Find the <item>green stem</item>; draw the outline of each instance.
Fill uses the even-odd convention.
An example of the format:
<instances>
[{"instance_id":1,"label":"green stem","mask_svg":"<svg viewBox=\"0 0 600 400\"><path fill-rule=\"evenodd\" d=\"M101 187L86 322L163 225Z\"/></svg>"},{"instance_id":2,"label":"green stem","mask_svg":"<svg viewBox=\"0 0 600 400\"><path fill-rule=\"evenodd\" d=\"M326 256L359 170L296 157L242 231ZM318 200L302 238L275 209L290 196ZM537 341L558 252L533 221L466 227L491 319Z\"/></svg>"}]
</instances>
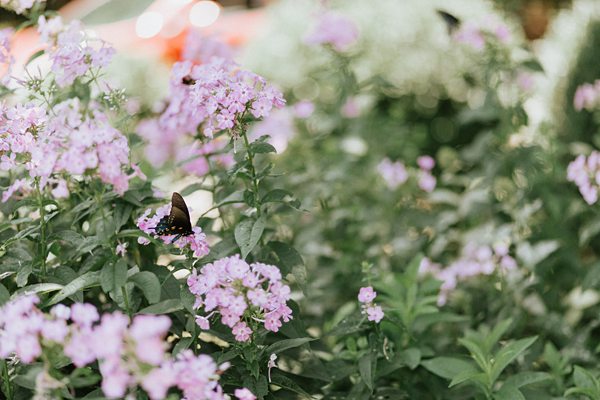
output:
<instances>
[{"instance_id":1,"label":"green stem","mask_svg":"<svg viewBox=\"0 0 600 400\"><path fill-rule=\"evenodd\" d=\"M127 292L125 286L122 286L121 289L125 305L127 313L128 314L130 318L132 318L132 314L130 306Z\"/></svg>"},{"instance_id":2,"label":"green stem","mask_svg":"<svg viewBox=\"0 0 600 400\"><path fill-rule=\"evenodd\" d=\"M40 215L40 236L41 268L41 272L44 277L47 273L46 266L47 251L46 234L46 228L45 213L44 200L42 192L39 187L39 182L36 182L36 186L38 197L38 203Z\"/></svg>"},{"instance_id":3,"label":"green stem","mask_svg":"<svg viewBox=\"0 0 600 400\"><path fill-rule=\"evenodd\" d=\"M12 400L13 398L12 387L10 382L10 378L8 372L8 364L6 360L2 360L1 359L0 364L2 368L2 380L4 384L3 390L2 390L8 400Z\"/></svg>"},{"instance_id":4,"label":"green stem","mask_svg":"<svg viewBox=\"0 0 600 400\"><path fill-rule=\"evenodd\" d=\"M252 182L252 187L251 189L254 195L258 218L261 214L261 207L259 199L259 182L254 164L254 155L251 150L249 141L247 136L246 131L241 125L240 127L240 134L243 138L246 149L247 156L249 167L249 171L251 176Z\"/></svg>"}]
</instances>

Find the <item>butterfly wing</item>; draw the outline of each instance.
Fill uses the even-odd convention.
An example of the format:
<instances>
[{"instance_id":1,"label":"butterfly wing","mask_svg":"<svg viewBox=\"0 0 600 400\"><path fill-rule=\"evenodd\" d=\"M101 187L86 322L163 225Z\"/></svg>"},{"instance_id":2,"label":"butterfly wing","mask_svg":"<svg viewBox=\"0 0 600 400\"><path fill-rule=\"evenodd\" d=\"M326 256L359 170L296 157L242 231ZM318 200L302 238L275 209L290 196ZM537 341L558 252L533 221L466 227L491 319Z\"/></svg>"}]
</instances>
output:
<instances>
[{"instance_id":1,"label":"butterfly wing","mask_svg":"<svg viewBox=\"0 0 600 400\"><path fill-rule=\"evenodd\" d=\"M437 10L436 10L438 14L443 20L446 23L448 32L449 35L453 34L459 28L461 23L460 19L449 13L445 11L439 9Z\"/></svg>"},{"instance_id":2,"label":"butterfly wing","mask_svg":"<svg viewBox=\"0 0 600 400\"><path fill-rule=\"evenodd\" d=\"M179 193L175 192L174 192L172 196L172 202L171 200L172 207L172 211L174 209L173 208L177 208L184 212L185 215L188 221L190 220L190 217L188 209L186 204L183 198Z\"/></svg>"},{"instance_id":3,"label":"butterfly wing","mask_svg":"<svg viewBox=\"0 0 600 400\"><path fill-rule=\"evenodd\" d=\"M155 228L156 235L179 235L183 236L192 234L193 233L188 209L181 195L175 192L172 196L171 213L167 216L163 217Z\"/></svg>"}]
</instances>

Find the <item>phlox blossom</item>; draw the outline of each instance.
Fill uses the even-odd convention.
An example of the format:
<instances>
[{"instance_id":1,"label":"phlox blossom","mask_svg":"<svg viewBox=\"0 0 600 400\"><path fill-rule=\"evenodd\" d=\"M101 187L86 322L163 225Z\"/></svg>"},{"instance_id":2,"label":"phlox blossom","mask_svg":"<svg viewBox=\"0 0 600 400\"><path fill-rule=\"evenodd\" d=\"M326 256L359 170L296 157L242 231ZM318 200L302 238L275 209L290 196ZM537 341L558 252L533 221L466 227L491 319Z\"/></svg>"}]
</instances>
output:
<instances>
[{"instance_id":1,"label":"phlox blossom","mask_svg":"<svg viewBox=\"0 0 600 400\"><path fill-rule=\"evenodd\" d=\"M373 322L378 323L384 318L384 313L381 307L377 305L373 302L377 294L370 285L366 287L361 287L359 291L358 298L359 301L362 305L362 313L367 315L367 319Z\"/></svg>"},{"instance_id":2,"label":"phlox blossom","mask_svg":"<svg viewBox=\"0 0 600 400\"><path fill-rule=\"evenodd\" d=\"M196 307L204 310L208 315L195 319L201 328L208 326L208 318L216 313L220 314L222 323L232 329L232 333L237 341L244 342L250 340L253 331L246 321L252 320L262 321L266 330L277 332L284 322L288 322L292 317L292 312L286 303L290 298L291 292L289 286L283 284L280 270L275 266L259 263L248 264L238 255L230 256L205 265L199 270L195 269L188 278L187 283L190 290L196 297Z\"/></svg>"},{"instance_id":3,"label":"phlox blossom","mask_svg":"<svg viewBox=\"0 0 600 400\"><path fill-rule=\"evenodd\" d=\"M306 43L312 45L331 45L337 51L342 52L347 50L358 40L359 32L355 23L347 17L337 12L331 11L327 11L319 15L313 30L305 38Z\"/></svg>"}]
</instances>

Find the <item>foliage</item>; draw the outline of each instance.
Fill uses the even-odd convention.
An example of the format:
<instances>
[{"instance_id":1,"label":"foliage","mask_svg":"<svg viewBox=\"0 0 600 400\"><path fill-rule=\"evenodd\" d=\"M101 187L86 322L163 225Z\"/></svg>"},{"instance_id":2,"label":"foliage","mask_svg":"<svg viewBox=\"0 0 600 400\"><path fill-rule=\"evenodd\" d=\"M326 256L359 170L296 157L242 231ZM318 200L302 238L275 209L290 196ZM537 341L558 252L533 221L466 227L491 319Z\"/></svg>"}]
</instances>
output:
<instances>
[{"instance_id":1,"label":"foliage","mask_svg":"<svg viewBox=\"0 0 600 400\"><path fill-rule=\"evenodd\" d=\"M384 38L377 29L406 6L387 0L365 13L363 2L299 3L290 1L274 7L275 15L313 15L314 20L300 31L290 28L283 40L301 59L288 61L293 72L260 67L277 59L266 42L250 44L258 75L232 62L230 48L191 34L183 60L173 64L163 109L149 106L151 100L105 84L112 51L107 43L89 39L79 23L62 24L38 5L22 14L41 32L45 49L30 58L46 57L52 66L46 75L29 67L23 80L4 77L0 159L2 197L0 227L0 360L1 392L6 399L47 398L226 399L332 398L531 399L600 396L597 360L598 257L596 248L600 226L589 189L596 190L596 153L581 150L574 166L566 137L557 135L553 124L532 125L526 104L544 67L500 17L464 19L459 27L446 27L433 8L425 7L415 16L431 23L414 35L424 42L411 49L406 32ZM178 198L157 189L161 181L172 181L192 212L189 218ZM406 61L386 53L376 59L374 49L403 49ZM9 40L1 40L3 60L14 69ZM88 18L100 21L113 18L105 5ZM429 53L433 64L420 70L410 63ZM145 8L146 1L135 1L127 13Z\"/></svg>"}]
</instances>

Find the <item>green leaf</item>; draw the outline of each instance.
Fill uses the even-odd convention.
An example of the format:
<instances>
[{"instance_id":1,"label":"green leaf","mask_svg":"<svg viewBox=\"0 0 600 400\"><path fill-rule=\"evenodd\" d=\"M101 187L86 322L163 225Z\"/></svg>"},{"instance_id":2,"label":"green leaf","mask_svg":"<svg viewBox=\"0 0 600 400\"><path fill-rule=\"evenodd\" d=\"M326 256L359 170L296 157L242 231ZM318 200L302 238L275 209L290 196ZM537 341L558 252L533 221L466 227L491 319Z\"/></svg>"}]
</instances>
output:
<instances>
[{"instance_id":1,"label":"green leaf","mask_svg":"<svg viewBox=\"0 0 600 400\"><path fill-rule=\"evenodd\" d=\"M172 354L174 356L175 356L180 352L189 348L193 341L193 337L182 337L176 344L173 349Z\"/></svg>"},{"instance_id":2,"label":"green leaf","mask_svg":"<svg viewBox=\"0 0 600 400\"><path fill-rule=\"evenodd\" d=\"M477 381L481 382L482 379L485 379L485 374L479 371L465 370L455 375L449 385L449 389L459 384L470 381Z\"/></svg>"},{"instance_id":3,"label":"green leaf","mask_svg":"<svg viewBox=\"0 0 600 400\"><path fill-rule=\"evenodd\" d=\"M199 183L193 183L187 186L179 192L182 196L187 196L197 191L202 190L207 190L206 188L203 184Z\"/></svg>"},{"instance_id":4,"label":"green leaf","mask_svg":"<svg viewBox=\"0 0 600 400\"><path fill-rule=\"evenodd\" d=\"M399 353L399 357L411 370L416 368L421 360L421 351L417 348L409 348Z\"/></svg>"},{"instance_id":5,"label":"green leaf","mask_svg":"<svg viewBox=\"0 0 600 400\"><path fill-rule=\"evenodd\" d=\"M154 0L110 0L103 4L81 18L82 22L88 25L101 24L114 22L132 18L141 14Z\"/></svg>"},{"instance_id":6,"label":"green leaf","mask_svg":"<svg viewBox=\"0 0 600 400\"><path fill-rule=\"evenodd\" d=\"M101 271L100 276L100 280L101 286L104 292L114 291L119 289L126 283L127 279L127 264L125 259L120 259L116 262L110 262L104 265Z\"/></svg>"},{"instance_id":7,"label":"green leaf","mask_svg":"<svg viewBox=\"0 0 600 400\"><path fill-rule=\"evenodd\" d=\"M458 340L460 344L467 348L474 359L482 370L488 370L488 365L489 363L488 358L481 348L478 343L466 338L462 338Z\"/></svg>"},{"instance_id":8,"label":"green leaf","mask_svg":"<svg viewBox=\"0 0 600 400\"><path fill-rule=\"evenodd\" d=\"M303 338L287 339L281 340L271 345L264 349L264 354L270 355L271 354L278 354L286 350L304 345L304 344L317 339L305 337Z\"/></svg>"},{"instance_id":9,"label":"green leaf","mask_svg":"<svg viewBox=\"0 0 600 400\"><path fill-rule=\"evenodd\" d=\"M282 273L284 276L292 272L295 268L304 266L304 262L301 256L296 249L289 245L285 243L277 241L272 241L268 243L268 247L274 252L278 259L275 264L280 268Z\"/></svg>"},{"instance_id":10,"label":"green leaf","mask_svg":"<svg viewBox=\"0 0 600 400\"><path fill-rule=\"evenodd\" d=\"M128 222L129 218L130 219L133 208L130 204L120 204L115 210L113 216L115 226L115 230L117 231Z\"/></svg>"},{"instance_id":11,"label":"green leaf","mask_svg":"<svg viewBox=\"0 0 600 400\"><path fill-rule=\"evenodd\" d=\"M100 281L100 271L94 271L83 274L66 285L54 296L50 300L47 304L47 306L51 306L76 293L81 290L91 287L99 285Z\"/></svg>"},{"instance_id":12,"label":"green leaf","mask_svg":"<svg viewBox=\"0 0 600 400\"><path fill-rule=\"evenodd\" d=\"M487 353L491 353L492 349L501 338L509 329L512 323L512 319L508 319L504 320L497 324L494 328L490 334L485 337L485 347L483 350Z\"/></svg>"},{"instance_id":13,"label":"green leaf","mask_svg":"<svg viewBox=\"0 0 600 400\"><path fill-rule=\"evenodd\" d=\"M530 346L537 340L537 335L536 337L524 338L511 343L503 348L495 355L493 364L492 365L492 381L495 381L506 367L509 364L525 351Z\"/></svg>"},{"instance_id":14,"label":"green leaf","mask_svg":"<svg viewBox=\"0 0 600 400\"><path fill-rule=\"evenodd\" d=\"M160 300L161 292L161 287L160 282L156 275L151 272L147 271L143 271L135 274L128 279L135 284L134 285L141 289L144 295L150 304L155 304Z\"/></svg>"},{"instance_id":15,"label":"green leaf","mask_svg":"<svg viewBox=\"0 0 600 400\"><path fill-rule=\"evenodd\" d=\"M18 287L23 287L27 284L29 276L30 276L33 271L32 265L31 264L27 264L22 266L18 269L18 270L16 278L16 283Z\"/></svg>"},{"instance_id":16,"label":"green leaf","mask_svg":"<svg viewBox=\"0 0 600 400\"><path fill-rule=\"evenodd\" d=\"M272 380L271 383L289 391L293 392L299 395L303 398L309 399L314 398L310 394L305 391L301 386L297 384L291 379L286 376L280 371L275 370L271 372L271 376Z\"/></svg>"},{"instance_id":17,"label":"green leaf","mask_svg":"<svg viewBox=\"0 0 600 400\"><path fill-rule=\"evenodd\" d=\"M184 308L179 299L169 299L158 303L154 304L143 309L139 311L139 314L166 314L181 310Z\"/></svg>"},{"instance_id":18,"label":"green leaf","mask_svg":"<svg viewBox=\"0 0 600 400\"><path fill-rule=\"evenodd\" d=\"M6 287L0 283L0 306L6 303L10 298L10 294Z\"/></svg>"},{"instance_id":19,"label":"green leaf","mask_svg":"<svg viewBox=\"0 0 600 400\"><path fill-rule=\"evenodd\" d=\"M64 286L59 284L53 283L39 283L41 284L36 284L25 287L16 291L11 297L14 298L22 295L26 295L40 293L45 293L58 290L61 290Z\"/></svg>"},{"instance_id":20,"label":"green leaf","mask_svg":"<svg viewBox=\"0 0 600 400\"><path fill-rule=\"evenodd\" d=\"M511 376L505 381L503 385L509 385L518 388L529 385L553 379L551 375L545 372L524 371Z\"/></svg>"},{"instance_id":21,"label":"green leaf","mask_svg":"<svg viewBox=\"0 0 600 400\"><path fill-rule=\"evenodd\" d=\"M526 400L525 396L521 393L519 389L513 386L508 385L504 385L498 392L494 394L494 400Z\"/></svg>"},{"instance_id":22,"label":"green leaf","mask_svg":"<svg viewBox=\"0 0 600 400\"><path fill-rule=\"evenodd\" d=\"M360 358L358 362L358 366L359 372L363 381L369 389L373 390L375 369L373 367L374 362L376 362L376 359L374 360L375 355L370 351L364 355Z\"/></svg>"},{"instance_id":23,"label":"green leaf","mask_svg":"<svg viewBox=\"0 0 600 400\"><path fill-rule=\"evenodd\" d=\"M263 196L261 203L278 202L283 202L292 201L293 197L292 193L286 190L280 189L273 189Z\"/></svg>"},{"instance_id":24,"label":"green leaf","mask_svg":"<svg viewBox=\"0 0 600 400\"><path fill-rule=\"evenodd\" d=\"M453 379L455 376L464 371L477 371L472 362L460 358L448 357L437 357L421 362L421 364L424 368L436 375L449 380Z\"/></svg>"},{"instance_id":25,"label":"green leaf","mask_svg":"<svg viewBox=\"0 0 600 400\"><path fill-rule=\"evenodd\" d=\"M573 378L576 386L580 388L592 388L597 390L598 382L596 378L587 370L579 366L575 366L574 369Z\"/></svg>"},{"instance_id":26,"label":"green leaf","mask_svg":"<svg viewBox=\"0 0 600 400\"><path fill-rule=\"evenodd\" d=\"M274 146L266 142L262 142L256 141L250 144L250 150L254 153L258 154L263 153L276 153L276 150Z\"/></svg>"},{"instance_id":27,"label":"green leaf","mask_svg":"<svg viewBox=\"0 0 600 400\"><path fill-rule=\"evenodd\" d=\"M187 285L183 284L180 290L180 299L185 309L189 312L193 314L195 314L194 306L196 299L195 294L191 293Z\"/></svg>"},{"instance_id":28,"label":"green leaf","mask_svg":"<svg viewBox=\"0 0 600 400\"><path fill-rule=\"evenodd\" d=\"M522 66L533 71L538 72L544 72L544 68L543 67L539 61L535 59L530 59L521 63Z\"/></svg>"},{"instance_id":29,"label":"green leaf","mask_svg":"<svg viewBox=\"0 0 600 400\"><path fill-rule=\"evenodd\" d=\"M259 241L265 228L265 219L262 217L256 220L250 219L246 219L240 222L235 228L234 234L236 242L241 250L242 258L246 258Z\"/></svg>"}]
</instances>

